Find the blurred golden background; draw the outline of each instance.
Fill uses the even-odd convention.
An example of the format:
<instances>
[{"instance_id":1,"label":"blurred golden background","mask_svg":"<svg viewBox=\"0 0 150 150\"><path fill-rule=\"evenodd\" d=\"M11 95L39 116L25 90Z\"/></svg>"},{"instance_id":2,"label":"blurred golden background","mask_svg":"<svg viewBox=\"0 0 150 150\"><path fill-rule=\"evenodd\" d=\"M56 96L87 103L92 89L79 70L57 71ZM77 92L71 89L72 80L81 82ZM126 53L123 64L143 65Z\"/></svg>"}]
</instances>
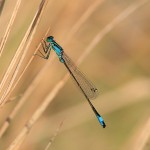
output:
<instances>
[{"instance_id":1,"label":"blurred golden background","mask_svg":"<svg viewBox=\"0 0 150 150\"><path fill-rule=\"evenodd\" d=\"M7 102L0 110L0 129L11 112L23 98L25 102L11 122L10 125L0 140L0 149L4 150L8 148L21 131L26 123L36 111L43 103L47 96L51 93L55 95L48 107L35 123L19 149L24 150L44 150L51 139L55 138L49 149L56 150L125 150L150 150L150 133L149 129L150 123L150 68L150 2L147 0L108 0L79 0L75 1L69 0L48 0L35 33L15 80L16 81L34 53L35 50L50 26L49 35L54 36L55 40L63 47L65 51L76 64L80 61L79 68L95 85L99 91L99 95L96 99L92 101L94 105L103 117L107 126L104 130L100 125L84 97L70 78L66 83L64 77L67 71L63 64L60 63L55 53L51 51L50 60L45 60L39 57L35 56L32 62L17 85L15 89L8 97L8 100L15 98L11 102ZM16 17L13 24L0 60L0 81L2 81L9 66L38 8L41 1L37 0L28 1L22 0ZM2 41L17 0L6 0L2 9L0 19L0 39ZM1 98L9 85L15 71L14 67L0 93ZM55 137L55 134L62 121L64 122ZM59 84L61 81L66 84L59 89ZM19 62L18 58L15 68ZM52 90L56 88L59 91Z\"/></svg>"}]
</instances>

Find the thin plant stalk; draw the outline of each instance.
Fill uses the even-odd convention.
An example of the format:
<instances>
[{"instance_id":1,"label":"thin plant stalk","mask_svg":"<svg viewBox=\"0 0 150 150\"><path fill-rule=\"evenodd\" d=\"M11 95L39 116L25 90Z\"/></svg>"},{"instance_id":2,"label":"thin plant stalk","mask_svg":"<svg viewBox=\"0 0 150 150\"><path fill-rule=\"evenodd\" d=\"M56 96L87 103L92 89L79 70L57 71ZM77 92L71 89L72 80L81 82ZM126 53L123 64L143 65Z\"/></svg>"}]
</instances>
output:
<instances>
[{"instance_id":1,"label":"thin plant stalk","mask_svg":"<svg viewBox=\"0 0 150 150\"><path fill-rule=\"evenodd\" d=\"M22 1L23 0L18 0L16 4L12 13L12 15L8 24L4 35L0 44L0 58L2 54L5 46L8 38L9 36L9 34L11 30L15 19L18 13L19 8Z\"/></svg>"},{"instance_id":2,"label":"thin plant stalk","mask_svg":"<svg viewBox=\"0 0 150 150\"><path fill-rule=\"evenodd\" d=\"M24 59L28 51L29 45L31 44L33 37L35 33L40 20L44 9L47 3L47 0L42 0L40 4L39 8L32 22L30 30L26 40L27 40L26 43L27 43L26 45L24 44L22 48L21 46L22 50L25 45L25 48L18 64L16 68L10 83L9 84L8 88L5 91L0 100L1 104L1 106L5 104L6 100L4 100L7 95L11 89L14 82L20 69Z\"/></svg>"},{"instance_id":3,"label":"thin plant stalk","mask_svg":"<svg viewBox=\"0 0 150 150\"><path fill-rule=\"evenodd\" d=\"M64 120L60 123L60 124L55 133L50 140L47 145L45 149L46 150L48 150L54 141L60 130L63 124Z\"/></svg>"},{"instance_id":4,"label":"thin plant stalk","mask_svg":"<svg viewBox=\"0 0 150 150\"><path fill-rule=\"evenodd\" d=\"M97 7L98 8L100 4L103 4L101 3L105 1L103 0L95 0L97 1L93 1L92 5L90 5L90 6L83 14L73 26L69 32L68 36L65 38L64 45L67 43L68 43L68 42L75 34L78 30L87 20L92 14L96 9L97 11Z\"/></svg>"},{"instance_id":5,"label":"thin plant stalk","mask_svg":"<svg viewBox=\"0 0 150 150\"><path fill-rule=\"evenodd\" d=\"M0 0L0 17L2 12L2 11L4 7L5 1L6 0Z\"/></svg>"},{"instance_id":6,"label":"thin plant stalk","mask_svg":"<svg viewBox=\"0 0 150 150\"><path fill-rule=\"evenodd\" d=\"M102 2L103 1L97 1L92 5L90 6L80 18L77 22L73 27L69 33L69 38L67 39L69 39L77 32L80 27L88 18L95 10ZM15 115L19 109L24 103L26 99L27 96L25 96L26 94L24 96L19 102L9 117L8 116L5 122L0 130L0 137L2 136L7 129L12 119ZM11 93L14 89L23 75L25 71L28 67L31 61L30 60L29 62L24 70L19 77L15 83L15 84L7 96L8 97L9 97ZM36 83L31 84L36 86L38 84ZM32 92L33 90L33 89L31 90L26 90ZM64 42L66 43L69 41L67 40ZM37 51L36 49L35 54ZM39 44L38 48L40 46ZM29 59L31 60L33 58ZM29 89L31 89L30 86ZM44 68L43 70L45 70ZM28 91L27 93L29 93Z\"/></svg>"},{"instance_id":7,"label":"thin plant stalk","mask_svg":"<svg viewBox=\"0 0 150 150\"><path fill-rule=\"evenodd\" d=\"M65 40L64 42L66 42L63 44L68 43L69 39L71 39L73 37L80 27L89 17L95 10L103 1L101 1L97 0L97 1L94 2L96 3L92 3L94 4L90 6L87 10L88 11L84 11L86 12L81 16L77 22L72 28L69 33L69 35Z\"/></svg>"},{"instance_id":8,"label":"thin plant stalk","mask_svg":"<svg viewBox=\"0 0 150 150\"><path fill-rule=\"evenodd\" d=\"M138 136L133 148L133 150L144 150L144 148L146 145L150 137L150 116L144 126L144 128L142 124L142 130L139 136Z\"/></svg>"},{"instance_id":9,"label":"thin plant stalk","mask_svg":"<svg viewBox=\"0 0 150 150\"><path fill-rule=\"evenodd\" d=\"M29 120L23 128L20 133L16 138L11 144L8 150L13 150L14 148L13 149L15 142L17 145L17 141L22 134L24 140L26 136L27 136L30 131L30 130L37 120L43 113L48 106L52 101L54 98L63 87L68 79L69 77L69 75L67 73L62 80L57 83L53 89L48 95L42 103L33 114ZM132 13L145 4L149 0L144 0L144 1L134 4L130 6L126 9L117 17L108 25L102 31L101 30L86 49L80 58L78 62L79 63L81 63L85 57L89 54L101 39L117 25L123 20L129 16ZM23 140L22 141L23 143ZM16 145L15 146L16 148Z\"/></svg>"},{"instance_id":10,"label":"thin plant stalk","mask_svg":"<svg viewBox=\"0 0 150 150\"><path fill-rule=\"evenodd\" d=\"M24 95L19 101L13 110L10 114L6 119L4 123L0 129L0 138L2 137L5 132L8 128L12 120L15 116L20 108L22 107L26 100L26 98L24 98ZM15 83L15 84L8 95L9 98L11 91L13 91L20 80L24 74L26 70L27 70L35 56L32 56L29 61L25 68L24 69L19 77ZM42 43L40 43L35 51L35 55L39 49L39 48L41 44ZM44 37L45 38L48 34L50 30L50 29L49 27ZM12 98L7 102L14 100L16 98Z\"/></svg>"}]
</instances>

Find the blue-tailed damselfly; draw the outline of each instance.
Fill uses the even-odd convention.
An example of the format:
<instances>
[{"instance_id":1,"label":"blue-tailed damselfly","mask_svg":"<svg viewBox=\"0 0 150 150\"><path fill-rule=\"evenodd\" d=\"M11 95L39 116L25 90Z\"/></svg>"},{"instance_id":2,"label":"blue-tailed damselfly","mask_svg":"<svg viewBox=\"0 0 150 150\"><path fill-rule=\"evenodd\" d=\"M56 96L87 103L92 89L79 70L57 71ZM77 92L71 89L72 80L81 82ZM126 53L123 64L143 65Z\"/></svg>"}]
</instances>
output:
<instances>
[{"instance_id":1,"label":"blue-tailed damselfly","mask_svg":"<svg viewBox=\"0 0 150 150\"><path fill-rule=\"evenodd\" d=\"M62 47L56 43L53 37L54 36L48 36L45 42L44 39L42 45L45 55L46 53L46 56L44 55L40 52L42 55L41 57L45 58L43 59L48 59L50 55L50 51L53 49L56 53L61 63L63 63L76 83L79 88L87 100L95 114L98 120L104 129L106 126L106 125L103 119L99 113L97 111L93 105L90 100L96 98L98 90L95 87L92 83L88 80L87 79L83 73L81 73L77 67L72 61L65 53Z\"/></svg>"}]
</instances>

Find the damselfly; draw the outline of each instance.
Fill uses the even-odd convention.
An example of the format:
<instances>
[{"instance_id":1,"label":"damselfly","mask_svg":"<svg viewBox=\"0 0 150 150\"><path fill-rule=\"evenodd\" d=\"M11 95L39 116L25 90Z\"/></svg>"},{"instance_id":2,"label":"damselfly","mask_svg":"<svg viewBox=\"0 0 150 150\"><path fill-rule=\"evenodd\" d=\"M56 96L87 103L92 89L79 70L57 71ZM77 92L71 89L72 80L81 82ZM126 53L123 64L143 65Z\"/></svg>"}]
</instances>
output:
<instances>
[{"instance_id":1,"label":"damselfly","mask_svg":"<svg viewBox=\"0 0 150 150\"><path fill-rule=\"evenodd\" d=\"M65 53L62 47L56 43L53 37L54 36L48 36L45 42L44 39L42 43L43 50L46 55L46 56L42 53L39 51L42 55L43 56L39 56L45 59L48 59L50 55L51 50L53 49L56 53L61 63L63 63L76 83L79 88L87 100L89 104L94 112L98 120L104 129L106 126L106 125L103 119L99 113L97 111L93 105L90 100L96 98L98 90L96 88L90 81L85 78L85 75L83 75L72 61Z\"/></svg>"}]
</instances>

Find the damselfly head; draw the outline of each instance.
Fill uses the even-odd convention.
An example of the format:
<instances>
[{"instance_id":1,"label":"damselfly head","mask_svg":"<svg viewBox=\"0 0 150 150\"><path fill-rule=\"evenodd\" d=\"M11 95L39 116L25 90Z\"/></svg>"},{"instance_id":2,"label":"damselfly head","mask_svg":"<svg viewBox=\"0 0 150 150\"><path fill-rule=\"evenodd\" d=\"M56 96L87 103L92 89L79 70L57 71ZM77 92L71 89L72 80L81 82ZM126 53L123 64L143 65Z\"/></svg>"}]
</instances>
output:
<instances>
[{"instance_id":1,"label":"damselfly head","mask_svg":"<svg viewBox=\"0 0 150 150\"><path fill-rule=\"evenodd\" d=\"M48 36L50 37L47 37L46 41L48 42L52 42L54 37L52 36Z\"/></svg>"}]
</instances>

